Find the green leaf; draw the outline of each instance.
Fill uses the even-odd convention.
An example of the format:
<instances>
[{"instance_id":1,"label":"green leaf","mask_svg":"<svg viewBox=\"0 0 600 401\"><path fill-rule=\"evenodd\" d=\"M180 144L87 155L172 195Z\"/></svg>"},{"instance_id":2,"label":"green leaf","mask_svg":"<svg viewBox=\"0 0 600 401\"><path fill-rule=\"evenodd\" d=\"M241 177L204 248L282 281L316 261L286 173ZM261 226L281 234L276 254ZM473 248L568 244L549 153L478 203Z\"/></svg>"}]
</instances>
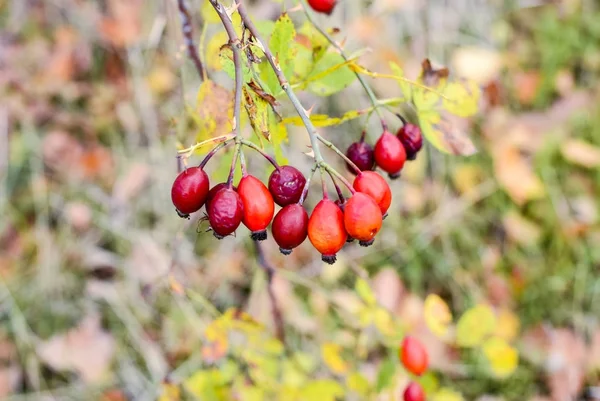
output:
<instances>
[{"instance_id":1,"label":"green leaf","mask_svg":"<svg viewBox=\"0 0 600 401\"><path fill-rule=\"evenodd\" d=\"M390 359L386 359L381 365L377 376L376 385L377 392L381 392L384 389L388 388L392 383L392 381L396 372L397 365L396 361Z\"/></svg>"},{"instance_id":2,"label":"green leaf","mask_svg":"<svg viewBox=\"0 0 600 401\"><path fill-rule=\"evenodd\" d=\"M459 346L466 347L475 347L481 345L486 337L495 331L496 324L496 319L493 310L487 305L478 305L468 310L462 315L457 324L456 333L456 341Z\"/></svg>"},{"instance_id":3,"label":"green leaf","mask_svg":"<svg viewBox=\"0 0 600 401\"><path fill-rule=\"evenodd\" d=\"M262 98L251 89L246 86L243 87L244 103L244 107L248 115L252 127L257 135L261 138L263 137L269 141L270 141L269 119L270 104Z\"/></svg>"},{"instance_id":4,"label":"green leaf","mask_svg":"<svg viewBox=\"0 0 600 401\"><path fill-rule=\"evenodd\" d=\"M275 23L269 43L270 49L275 59L279 69L283 72L286 77L290 77L293 70L293 64L296 48L294 45L294 40L296 33L293 23L288 14L284 13L280 17ZM267 60L265 60L259 68L261 76L272 93L276 93L280 85L275 74Z\"/></svg>"},{"instance_id":5,"label":"green leaf","mask_svg":"<svg viewBox=\"0 0 600 401\"><path fill-rule=\"evenodd\" d=\"M343 387L335 381L331 380L317 380L308 383L301 391L300 399L305 400L334 401L339 397L343 397L344 393Z\"/></svg>"},{"instance_id":6,"label":"green leaf","mask_svg":"<svg viewBox=\"0 0 600 401\"><path fill-rule=\"evenodd\" d=\"M316 63L314 69L306 80L311 81L308 86L308 90L317 95L322 96L330 96L342 90L352 83L356 79L356 75L348 66L348 64L339 53L328 52Z\"/></svg>"},{"instance_id":7,"label":"green leaf","mask_svg":"<svg viewBox=\"0 0 600 401\"><path fill-rule=\"evenodd\" d=\"M376 304L376 298L371 288L367 282L363 278L358 278L355 283L355 289L357 293L360 297L367 305L372 306Z\"/></svg>"},{"instance_id":8,"label":"green leaf","mask_svg":"<svg viewBox=\"0 0 600 401\"><path fill-rule=\"evenodd\" d=\"M357 393L362 396L366 395L370 388L370 384L368 380L361 374L357 372L354 372L349 375L346 380L346 384L350 390Z\"/></svg>"},{"instance_id":9,"label":"green leaf","mask_svg":"<svg viewBox=\"0 0 600 401\"><path fill-rule=\"evenodd\" d=\"M235 67L233 59L233 51L228 47L223 47L219 53L219 57L221 61L221 66L224 71L231 77L229 78L235 79ZM246 56L242 53L241 59L243 79L244 83L247 83L251 81L253 77L252 71L251 71L249 65L244 61Z\"/></svg>"},{"instance_id":10,"label":"green leaf","mask_svg":"<svg viewBox=\"0 0 600 401\"><path fill-rule=\"evenodd\" d=\"M288 164L288 160L284 155L282 149L282 144L288 142L288 135L286 126L282 122L278 122L273 112L270 112L270 128L272 149L276 160L278 164L283 165Z\"/></svg>"},{"instance_id":11,"label":"green leaf","mask_svg":"<svg viewBox=\"0 0 600 401\"><path fill-rule=\"evenodd\" d=\"M401 89L403 94L406 99L411 99L412 93L412 89L411 85L407 82L402 80L397 81ZM401 77L405 76L404 75L404 72L400 66L393 62L391 62L390 67L394 75Z\"/></svg>"}]
</instances>

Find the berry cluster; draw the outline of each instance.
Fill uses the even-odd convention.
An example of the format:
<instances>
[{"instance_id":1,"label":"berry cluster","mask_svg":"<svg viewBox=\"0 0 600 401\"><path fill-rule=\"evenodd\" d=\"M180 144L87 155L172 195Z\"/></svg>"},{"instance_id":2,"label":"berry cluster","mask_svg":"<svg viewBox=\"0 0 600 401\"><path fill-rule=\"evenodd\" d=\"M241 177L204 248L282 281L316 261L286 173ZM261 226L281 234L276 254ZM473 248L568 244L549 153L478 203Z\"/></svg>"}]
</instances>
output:
<instances>
[{"instance_id":1,"label":"berry cluster","mask_svg":"<svg viewBox=\"0 0 600 401\"><path fill-rule=\"evenodd\" d=\"M236 148L228 180L210 187L209 178L203 167L215 153L236 138L226 139L209 153L199 166L188 168L179 174L173 184L171 194L173 203L180 217L187 217L205 206L206 216L215 237L221 239L234 233L242 223L250 230L252 239L259 241L267 239L267 228L272 221L272 234L282 253L288 255L308 237L313 246L321 253L323 261L331 264L335 262L337 252L341 250L345 243L357 240L361 246L370 246L381 228L383 220L391 204L392 195L389 185L382 176L373 170L377 164L392 177L397 177L406 159L413 159L423 144L419 127L406 123L396 136L384 131L373 150L364 140L364 132L360 141L351 145L345 158L351 170L356 176L352 185L326 163L317 163L312 172L320 168L322 180L325 173L329 174L336 189L339 200L330 200L323 181L323 196L309 216L303 204L307 194L310 182L298 169L289 165L281 166L272 158L250 142L236 139ZM233 173L243 144L257 151L269 161L275 168L269 178L267 186L254 176L248 174L242 157L242 177L236 188L233 184ZM352 194L346 199L336 181L344 183ZM282 208L275 215L275 204Z\"/></svg>"},{"instance_id":2,"label":"berry cluster","mask_svg":"<svg viewBox=\"0 0 600 401\"><path fill-rule=\"evenodd\" d=\"M424 346L415 338L411 336L406 336L401 345L399 355L399 359L407 370L414 375L420 376L427 371L429 361L428 354ZM404 401L425 401L425 394L421 385L415 381L411 381L406 388L403 394Z\"/></svg>"}]
</instances>

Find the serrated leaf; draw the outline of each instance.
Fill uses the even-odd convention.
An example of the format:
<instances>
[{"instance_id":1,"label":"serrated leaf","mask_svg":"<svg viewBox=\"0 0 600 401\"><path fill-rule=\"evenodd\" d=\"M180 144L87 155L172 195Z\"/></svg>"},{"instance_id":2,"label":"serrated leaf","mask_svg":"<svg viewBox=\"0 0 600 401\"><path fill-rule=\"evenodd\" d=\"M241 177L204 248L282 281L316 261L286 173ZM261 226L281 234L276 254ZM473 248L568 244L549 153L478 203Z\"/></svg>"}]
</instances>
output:
<instances>
[{"instance_id":1,"label":"serrated leaf","mask_svg":"<svg viewBox=\"0 0 600 401\"><path fill-rule=\"evenodd\" d=\"M342 90L352 83L357 77L348 66L352 62L346 62L339 53L328 52L316 63L311 73L307 79L309 81L308 90L317 95L322 96L330 96Z\"/></svg>"},{"instance_id":2,"label":"serrated leaf","mask_svg":"<svg viewBox=\"0 0 600 401\"><path fill-rule=\"evenodd\" d=\"M452 315L448 306L437 294L431 294L426 297L424 308L424 315L425 321L430 331L438 337L444 337L447 335L449 327L452 321Z\"/></svg>"},{"instance_id":3,"label":"serrated leaf","mask_svg":"<svg viewBox=\"0 0 600 401\"><path fill-rule=\"evenodd\" d=\"M355 283L355 290L361 299L368 305L372 306L376 304L376 298L369 284L363 278L358 278Z\"/></svg>"},{"instance_id":4,"label":"serrated leaf","mask_svg":"<svg viewBox=\"0 0 600 401\"><path fill-rule=\"evenodd\" d=\"M284 13L280 17L275 23L271 37L270 36L269 46L278 67L283 73L289 79L293 70L293 64L296 48L294 45L294 40L296 33L293 23L288 14ZM260 66L259 69L262 80L264 81L271 93L276 93L280 86L276 76L269 63L265 60Z\"/></svg>"},{"instance_id":5,"label":"serrated leaf","mask_svg":"<svg viewBox=\"0 0 600 401\"><path fill-rule=\"evenodd\" d=\"M303 400L335 401L337 397L342 397L344 394L344 389L340 384L332 380L316 380L306 384L302 389L299 398Z\"/></svg>"},{"instance_id":6,"label":"serrated leaf","mask_svg":"<svg viewBox=\"0 0 600 401\"><path fill-rule=\"evenodd\" d=\"M346 384L349 389L354 392L362 396L366 395L370 388L370 384L368 380L364 376L358 372L354 372L349 375L346 380Z\"/></svg>"},{"instance_id":7,"label":"serrated leaf","mask_svg":"<svg viewBox=\"0 0 600 401\"><path fill-rule=\"evenodd\" d=\"M487 305L477 305L464 313L457 323L456 332L456 341L459 346L466 347L475 347L481 345L487 336L491 334L495 330L496 320L493 310Z\"/></svg>"},{"instance_id":8,"label":"serrated leaf","mask_svg":"<svg viewBox=\"0 0 600 401\"><path fill-rule=\"evenodd\" d=\"M504 340L498 337L491 337L482 345L483 352L490 365L490 369L493 375L498 378L504 378L510 376L516 369L518 365L518 351L512 347Z\"/></svg>"},{"instance_id":9,"label":"serrated leaf","mask_svg":"<svg viewBox=\"0 0 600 401\"><path fill-rule=\"evenodd\" d=\"M321 347L321 356L325 364L330 370L332 372L336 374L344 374L348 371L349 367L347 363L342 359L341 354L341 346L337 344L331 343L324 343Z\"/></svg>"},{"instance_id":10,"label":"serrated leaf","mask_svg":"<svg viewBox=\"0 0 600 401\"><path fill-rule=\"evenodd\" d=\"M269 111L270 107L267 102L248 87L244 86L243 88L244 102L244 106L249 118L251 126L259 137L263 137L269 141L270 141L269 121Z\"/></svg>"},{"instance_id":11,"label":"serrated leaf","mask_svg":"<svg viewBox=\"0 0 600 401\"><path fill-rule=\"evenodd\" d=\"M385 389L391 385L397 368L397 363L396 363L390 359L386 359L380 366L377 376L376 384L376 388L377 392L381 392L384 388Z\"/></svg>"},{"instance_id":12,"label":"serrated leaf","mask_svg":"<svg viewBox=\"0 0 600 401\"><path fill-rule=\"evenodd\" d=\"M205 80L200 86L197 95L197 104L196 113L192 112L191 116L196 124L197 130L196 141L201 141L213 137L226 134L232 131L233 107L233 92L229 91L210 80Z\"/></svg>"}]
</instances>

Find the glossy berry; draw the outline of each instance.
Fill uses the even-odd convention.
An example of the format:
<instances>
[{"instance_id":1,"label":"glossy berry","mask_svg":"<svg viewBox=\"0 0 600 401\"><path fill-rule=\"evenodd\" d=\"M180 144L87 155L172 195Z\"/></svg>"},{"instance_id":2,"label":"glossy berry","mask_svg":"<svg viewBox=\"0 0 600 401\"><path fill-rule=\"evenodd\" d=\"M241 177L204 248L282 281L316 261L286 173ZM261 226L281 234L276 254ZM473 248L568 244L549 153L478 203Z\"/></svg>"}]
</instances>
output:
<instances>
[{"instance_id":1,"label":"glossy berry","mask_svg":"<svg viewBox=\"0 0 600 401\"><path fill-rule=\"evenodd\" d=\"M209 178L202 168L198 167L189 167L178 175L175 180L172 187L171 194L172 201L181 217L186 217L191 213L195 212L201 208L204 204L209 191Z\"/></svg>"},{"instance_id":2,"label":"glossy berry","mask_svg":"<svg viewBox=\"0 0 600 401\"><path fill-rule=\"evenodd\" d=\"M375 164L373 148L367 143L361 141L352 143L348 148L346 152L346 156L362 171L371 170ZM348 170L356 175L356 171L348 165Z\"/></svg>"},{"instance_id":3,"label":"glossy berry","mask_svg":"<svg viewBox=\"0 0 600 401\"><path fill-rule=\"evenodd\" d=\"M428 364L428 356L427 351L420 341L411 336L406 336L402 343L400 353L400 359L405 368L412 373L416 375L421 375L427 370Z\"/></svg>"},{"instance_id":4,"label":"glossy berry","mask_svg":"<svg viewBox=\"0 0 600 401\"><path fill-rule=\"evenodd\" d=\"M392 196L390 188L388 184L383 177L376 172L370 171L364 171L356 177L353 183L354 189L358 192L364 193L371 197L379 206L382 214L386 213L391 203Z\"/></svg>"},{"instance_id":5,"label":"glossy berry","mask_svg":"<svg viewBox=\"0 0 600 401\"><path fill-rule=\"evenodd\" d=\"M308 234L308 226L309 218L305 209L300 205L296 203L284 207L278 212L273 221L272 228L272 233L275 240L279 247L282 254L289 255L293 249L300 245L306 238Z\"/></svg>"},{"instance_id":6,"label":"glossy berry","mask_svg":"<svg viewBox=\"0 0 600 401\"><path fill-rule=\"evenodd\" d=\"M315 11L329 15L331 14L337 2L337 0L308 0L308 2L312 9Z\"/></svg>"},{"instance_id":7,"label":"glossy berry","mask_svg":"<svg viewBox=\"0 0 600 401\"><path fill-rule=\"evenodd\" d=\"M403 394L403 401L425 401L425 395L424 391L422 387L419 383L414 382L410 382L406 388Z\"/></svg>"},{"instance_id":8,"label":"glossy berry","mask_svg":"<svg viewBox=\"0 0 600 401\"><path fill-rule=\"evenodd\" d=\"M344 213L345 207L347 202L345 200L343 201L339 199L334 202ZM351 243L355 241L355 238L354 238L350 235L347 232L347 237L346 241L347 243Z\"/></svg>"},{"instance_id":9,"label":"glossy berry","mask_svg":"<svg viewBox=\"0 0 600 401\"><path fill-rule=\"evenodd\" d=\"M385 130L377 142L374 149L374 158L377 165L387 172L392 179L399 177L399 173L403 167L407 157L404 147L398 138Z\"/></svg>"},{"instance_id":10,"label":"glossy berry","mask_svg":"<svg viewBox=\"0 0 600 401\"><path fill-rule=\"evenodd\" d=\"M379 231L382 225L382 214L380 209L376 202L369 196L360 192L356 192L346 203L344 211L344 223L347 234L358 240L361 246L368 246L372 244L375 236Z\"/></svg>"},{"instance_id":11,"label":"glossy berry","mask_svg":"<svg viewBox=\"0 0 600 401\"><path fill-rule=\"evenodd\" d=\"M237 191L243 202L243 224L250 229L252 233L252 239L260 241L267 239L266 229L272 220L274 213L274 202L272 197L266 186L262 182L252 175L246 175L240 181Z\"/></svg>"},{"instance_id":12,"label":"glossy berry","mask_svg":"<svg viewBox=\"0 0 600 401\"><path fill-rule=\"evenodd\" d=\"M400 140L404 147L407 155L407 160L414 160L417 154L421 149L423 144L423 140L421 130L417 125L407 123L397 131L397 136L399 140Z\"/></svg>"},{"instance_id":13,"label":"glossy berry","mask_svg":"<svg viewBox=\"0 0 600 401\"><path fill-rule=\"evenodd\" d=\"M322 260L330 264L336 263L336 254L345 245L347 234L344 225L344 215L339 206L329 199L323 199L315 207L310 217L308 225L308 236L311 243L322 255Z\"/></svg>"},{"instance_id":14,"label":"glossy berry","mask_svg":"<svg viewBox=\"0 0 600 401\"><path fill-rule=\"evenodd\" d=\"M205 205L207 211L209 210L210 204L216 193L223 189L227 187L227 184L224 182L217 184L210 189L206 198ZM236 187L233 187L234 190L236 190Z\"/></svg>"},{"instance_id":15,"label":"glossy berry","mask_svg":"<svg viewBox=\"0 0 600 401\"><path fill-rule=\"evenodd\" d=\"M271 194L275 202L281 207L298 202L301 196L306 180L303 174L297 169L291 166L287 165L286 166L282 166L274 171L269 178L268 187Z\"/></svg>"},{"instance_id":16,"label":"glossy berry","mask_svg":"<svg viewBox=\"0 0 600 401\"><path fill-rule=\"evenodd\" d=\"M238 228L242 221L244 213L244 208L242 200L236 191L231 188L226 187L217 192L211 202L207 213L214 236L220 239L233 233Z\"/></svg>"}]
</instances>

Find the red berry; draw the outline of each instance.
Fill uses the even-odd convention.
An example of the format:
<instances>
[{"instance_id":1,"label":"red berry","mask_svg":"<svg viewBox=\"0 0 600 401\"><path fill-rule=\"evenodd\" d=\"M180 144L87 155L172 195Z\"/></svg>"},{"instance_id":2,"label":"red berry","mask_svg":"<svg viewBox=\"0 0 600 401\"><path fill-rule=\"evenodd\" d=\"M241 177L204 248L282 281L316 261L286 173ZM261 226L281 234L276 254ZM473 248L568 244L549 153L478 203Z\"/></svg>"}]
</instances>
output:
<instances>
[{"instance_id":1,"label":"red berry","mask_svg":"<svg viewBox=\"0 0 600 401\"><path fill-rule=\"evenodd\" d=\"M242 200L236 191L231 188L227 187L217 192L211 202L208 211L207 211L211 227L215 236L220 239L233 233L238 228L242 221L244 213L244 208Z\"/></svg>"},{"instance_id":2,"label":"red berry","mask_svg":"<svg viewBox=\"0 0 600 401\"><path fill-rule=\"evenodd\" d=\"M352 237L359 240L360 246L368 246L372 244L375 236L382 226L382 214L380 209L376 202L369 196L360 192L356 192L346 203L344 211L344 222L347 233Z\"/></svg>"},{"instance_id":3,"label":"red berry","mask_svg":"<svg viewBox=\"0 0 600 401\"><path fill-rule=\"evenodd\" d=\"M267 238L266 229L272 220L274 213L274 202L272 197L266 186L262 182L252 175L247 175L242 178L238 186L237 191L241 198L243 203L243 224L252 231L252 239L261 241Z\"/></svg>"},{"instance_id":4,"label":"red berry","mask_svg":"<svg viewBox=\"0 0 600 401\"><path fill-rule=\"evenodd\" d=\"M210 204L217 192L227 187L227 184L224 182L217 184L210 189L206 198L205 205L207 211L209 210ZM234 191L235 190L237 188L233 187Z\"/></svg>"},{"instance_id":5,"label":"red berry","mask_svg":"<svg viewBox=\"0 0 600 401\"><path fill-rule=\"evenodd\" d=\"M361 170L363 171L372 169L374 165L374 155L373 148L367 143L362 141L358 142L355 142L350 145L346 152L346 156ZM356 171L348 165L348 170L356 175Z\"/></svg>"},{"instance_id":6,"label":"red berry","mask_svg":"<svg viewBox=\"0 0 600 401\"><path fill-rule=\"evenodd\" d=\"M308 2L312 9L318 12L323 13L330 15L332 12L337 2L337 0L308 0Z\"/></svg>"},{"instance_id":7,"label":"red berry","mask_svg":"<svg viewBox=\"0 0 600 401\"><path fill-rule=\"evenodd\" d=\"M289 255L293 249L300 245L306 239L308 232L308 225L309 219L306 210L300 205L296 203L284 207L278 212L273 221L272 228L272 234L281 251L285 255Z\"/></svg>"},{"instance_id":8,"label":"red berry","mask_svg":"<svg viewBox=\"0 0 600 401\"><path fill-rule=\"evenodd\" d=\"M428 364L428 355L427 351L420 341L411 336L406 336L402 343L400 353L400 359L407 370L416 375L421 375L427 370Z\"/></svg>"},{"instance_id":9,"label":"red berry","mask_svg":"<svg viewBox=\"0 0 600 401\"><path fill-rule=\"evenodd\" d=\"M364 171L356 177L353 183L354 189L358 192L364 193L370 196L379 206L382 214L386 213L391 203L392 196L390 188L388 184L382 176L375 172L371 171Z\"/></svg>"},{"instance_id":10,"label":"red berry","mask_svg":"<svg viewBox=\"0 0 600 401\"><path fill-rule=\"evenodd\" d=\"M422 387L419 383L414 382L410 382L406 388L403 394L403 401L425 401L425 395L424 391Z\"/></svg>"},{"instance_id":11,"label":"red berry","mask_svg":"<svg viewBox=\"0 0 600 401\"><path fill-rule=\"evenodd\" d=\"M414 160L417 154L422 147L423 141L421 130L418 126L413 124L407 123L402 127L398 130L397 135L398 139L400 140L404 147L407 155L407 160Z\"/></svg>"},{"instance_id":12,"label":"red berry","mask_svg":"<svg viewBox=\"0 0 600 401\"><path fill-rule=\"evenodd\" d=\"M403 167L407 157L404 147L397 137L386 131L384 132L376 143L374 151L374 157L377 164L380 167L389 174L390 178L398 178L400 172Z\"/></svg>"},{"instance_id":13,"label":"red berry","mask_svg":"<svg viewBox=\"0 0 600 401\"><path fill-rule=\"evenodd\" d=\"M330 264L336 263L336 254L345 245L347 234L344 225L344 215L339 206L329 199L323 199L315 207L310 217L308 225L308 236L311 243L322 255L322 260Z\"/></svg>"},{"instance_id":14,"label":"red berry","mask_svg":"<svg viewBox=\"0 0 600 401\"><path fill-rule=\"evenodd\" d=\"M171 194L172 201L181 217L186 217L191 213L195 212L201 208L205 202L209 189L209 178L202 168L198 167L189 167L178 175L175 180L172 187Z\"/></svg>"},{"instance_id":15,"label":"red berry","mask_svg":"<svg viewBox=\"0 0 600 401\"><path fill-rule=\"evenodd\" d=\"M274 171L269 178L268 186L274 200L279 206L284 206L298 202L301 196L306 180L303 174L299 170L292 166L286 165L287 166L282 166Z\"/></svg>"}]
</instances>

